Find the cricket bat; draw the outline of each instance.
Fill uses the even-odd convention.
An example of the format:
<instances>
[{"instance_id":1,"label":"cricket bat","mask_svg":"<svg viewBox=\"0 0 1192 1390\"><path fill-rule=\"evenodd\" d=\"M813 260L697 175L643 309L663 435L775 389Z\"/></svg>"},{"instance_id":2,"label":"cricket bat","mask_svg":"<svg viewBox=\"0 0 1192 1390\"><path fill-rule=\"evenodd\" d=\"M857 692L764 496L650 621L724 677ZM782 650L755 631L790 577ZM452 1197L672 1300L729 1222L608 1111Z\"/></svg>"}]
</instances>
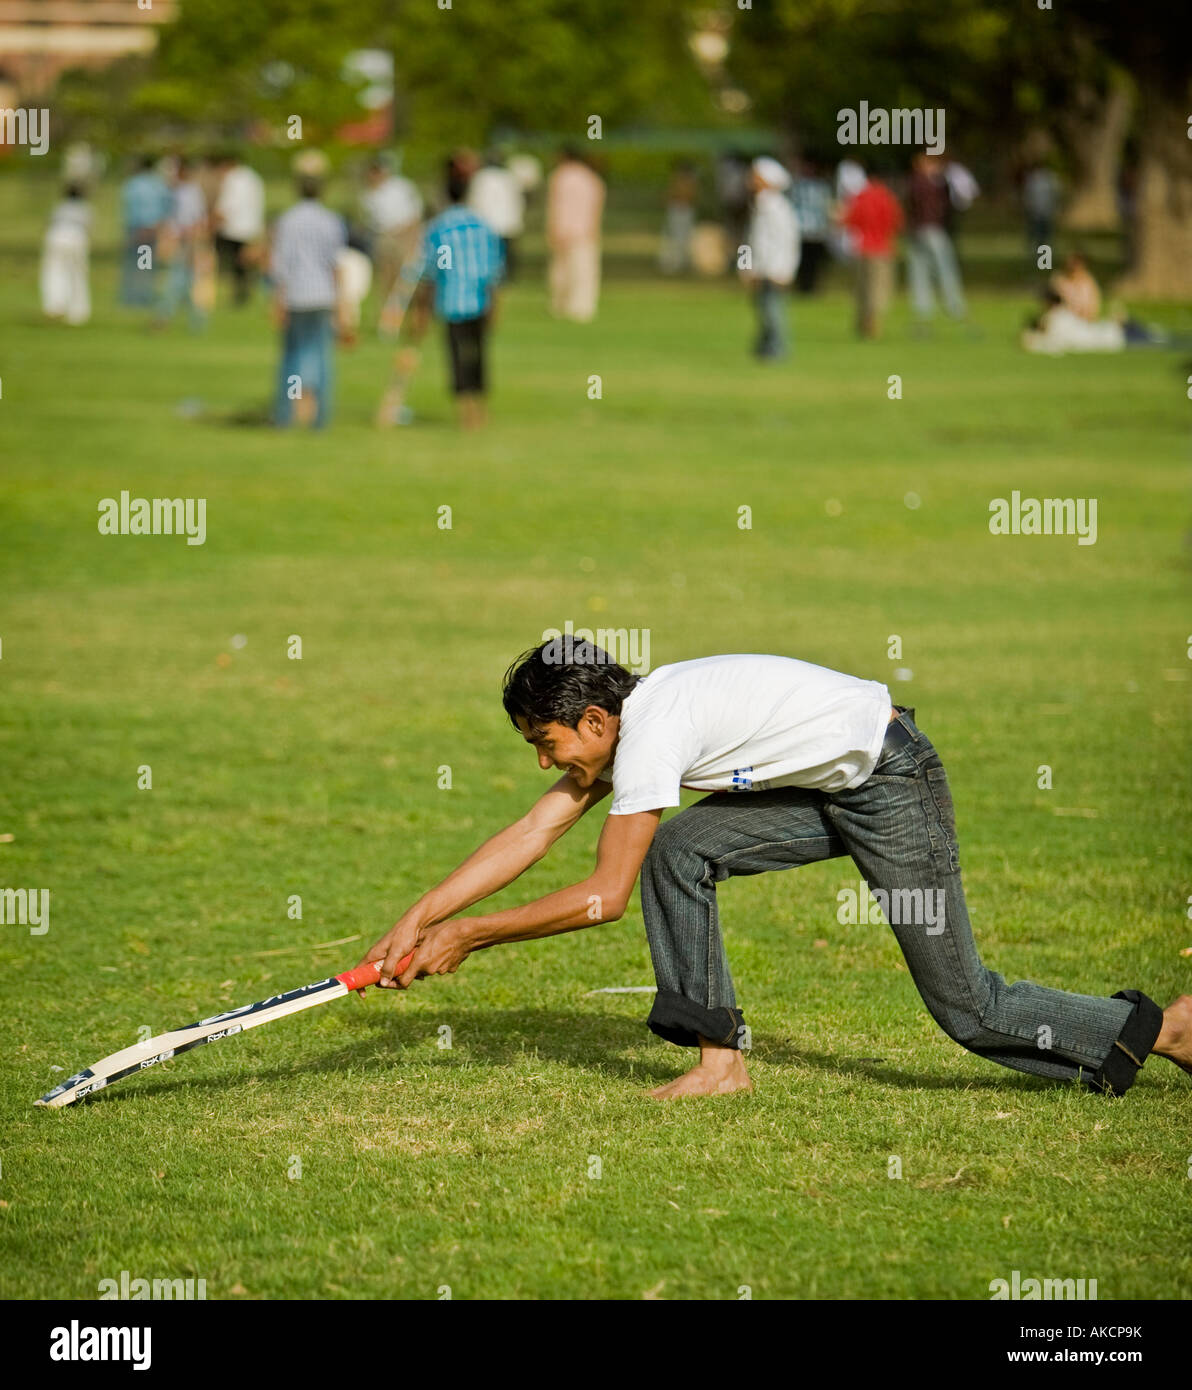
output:
<instances>
[{"instance_id":1,"label":"cricket bat","mask_svg":"<svg viewBox=\"0 0 1192 1390\"><path fill-rule=\"evenodd\" d=\"M205 1019L186 1027L152 1037L107 1057L72 1076L35 1102L37 1106L59 1108L76 1102L122 1079L203 1044L227 1037L346 995L350 992L376 984L380 974L379 963L370 963L291 991ZM395 974L401 974L413 958L412 952L398 963Z\"/></svg>"},{"instance_id":2,"label":"cricket bat","mask_svg":"<svg viewBox=\"0 0 1192 1390\"><path fill-rule=\"evenodd\" d=\"M414 317L408 312L416 294L426 279L424 271L408 290L400 296L400 322L389 381L374 418L376 427L386 429L402 423L402 413L408 388L420 364L421 355L417 346L410 342L407 327Z\"/></svg>"},{"instance_id":3,"label":"cricket bat","mask_svg":"<svg viewBox=\"0 0 1192 1390\"><path fill-rule=\"evenodd\" d=\"M407 345L396 352L389 382L375 416L376 427L384 429L398 425L401 421L406 393L420 363L420 354L417 348Z\"/></svg>"}]
</instances>

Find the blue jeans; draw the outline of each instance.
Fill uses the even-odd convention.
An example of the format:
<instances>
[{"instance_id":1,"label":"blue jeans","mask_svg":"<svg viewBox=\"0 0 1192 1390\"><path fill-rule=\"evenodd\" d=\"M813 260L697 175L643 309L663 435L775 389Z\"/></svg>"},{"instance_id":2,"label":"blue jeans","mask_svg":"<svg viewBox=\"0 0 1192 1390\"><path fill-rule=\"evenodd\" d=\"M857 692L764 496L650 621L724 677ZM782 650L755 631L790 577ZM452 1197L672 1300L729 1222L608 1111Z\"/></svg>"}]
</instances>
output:
<instances>
[{"instance_id":1,"label":"blue jeans","mask_svg":"<svg viewBox=\"0 0 1192 1390\"><path fill-rule=\"evenodd\" d=\"M194 250L190 247L179 248L173 260L164 270L164 280L158 311L158 320L163 323L172 319L180 304L186 304L191 329L196 332L204 326L205 316L195 303L194 298L195 273L194 268Z\"/></svg>"},{"instance_id":2,"label":"blue jeans","mask_svg":"<svg viewBox=\"0 0 1192 1390\"><path fill-rule=\"evenodd\" d=\"M1103 998L1067 993L1026 982L1010 984L982 964L974 941L963 893L951 795L940 758L907 709L889 727L877 767L860 788L832 793L792 788L710 795L660 826L642 867L641 904L659 992L647 1023L654 1033L680 1045L695 1046L700 1038L739 1048L745 1032L719 929L715 883L732 876L756 874L851 855L870 889L882 892L881 905L925 1005L942 1030L970 1052L1016 1070L1065 1081L1079 1079L1094 1090L1120 1095L1129 1087L1159 1034L1163 1016L1158 1004L1134 990Z\"/></svg>"},{"instance_id":3,"label":"blue jeans","mask_svg":"<svg viewBox=\"0 0 1192 1390\"><path fill-rule=\"evenodd\" d=\"M758 336L755 342L754 353L761 358L781 359L787 355L788 345L786 317L786 298L783 287L772 281L763 279L758 284L755 292L759 326Z\"/></svg>"},{"instance_id":4,"label":"blue jeans","mask_svg":"<svg viewBox=\"0 0 1192 1390\"><path fill-rule=\"evenodd\" d=\"M135 307L152 307L156 297L156 272L157 234L149 229L133 229L126 232L121 262L120 303ZM143 245L149 248L150 256L149 265L144 268L139 267L140 249Z\"/></svg>"},{"instance_id":5,"label":"blue jeans","mask_svg":"<svg viewBox=\"0 0 1192 1390\"><path fill-rule=\"evenodd\" d=\"M333 330L331 309L289 311L282 335L282 349L273 420L280 427L290 424L293 413L292 391L299 389L303 398L313 391L318 399L314 425L321 428L329 422L333 383Z\"/></svg>"},{"instance_id":6,"label":"blue jeans","mask_svg":"<svg viewBox=\"0 0 1192 1390\"><path fill-rule=\"evenodd\" d=\"M924 321L934 314L933 280L937 283L946 312L954 319L963 319L967 313L960 273L951 239L943 227L928 225L911 232L907 240L908 276L911 299L916 316Z\"/></svg>"}]
</instances>

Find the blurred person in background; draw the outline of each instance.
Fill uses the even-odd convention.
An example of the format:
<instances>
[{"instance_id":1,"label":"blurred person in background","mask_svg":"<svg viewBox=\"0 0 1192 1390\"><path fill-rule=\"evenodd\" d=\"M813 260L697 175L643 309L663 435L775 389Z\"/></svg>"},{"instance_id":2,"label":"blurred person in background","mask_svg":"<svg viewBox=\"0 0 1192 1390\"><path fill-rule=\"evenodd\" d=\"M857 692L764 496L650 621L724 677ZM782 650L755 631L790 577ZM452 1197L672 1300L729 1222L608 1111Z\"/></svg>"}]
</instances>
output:
<instances>
[{"instance_id":1,"label":"blurred person in background","mask_svg":"<svg viewBox=\"0 0 1192 1390\"><path fill-rule=\"evenodd\" d=\"M939 292L946 312L952 319L966 320L967 310L960 273L951 239L946 228L951 208L948 184L938 157L920 151L914 158L909 194L909 233L907 243L908 278L912 303L920 331L924 331L935 312L935 288Z\"/></svg>"},{"instance_id":2,"label":"blurred person in background","mask_svg":"<svg viewBox=\"0 0 1192 1390\"><path fill-rule=\"evenodd\" d=\"M333 388L334 340L340 324L342 294L338 267L340 255L347 244L347 228L342 218L322 204L321 193L329 165L318 151L306 151L295 160L298 201L278 219L274 229L271 268L274 290L274 317L281 334L281 354L273 419L278 426L288 426L293 418L300 424L322 428L329 422Z\"/></svg>"},{"instance_id":3,"label":"blurred person in background","mask_svg":"<svg viewBox=\"0 0 1192 1390\"><path fill-rule=\"evenodd\" d=\"M722 217L731 252L726 267L731 271L736 262L737 251L745 239L750 213L750 187L751 167L749 159L739 150L731 150L720 156L716 166L716 190L721 209Z\"/></svg>"},{"instance_id":4,"label":"blurred person in background","mask_svg":"<svg viewBox=\"0 0 1192 1390\"><path fill-rule=\"evenodd\" d=\"M365 239L349 225L347 243L339 252L336 261L336 275L339 294L338 307L339 311L338 324L340 341L346 346L354 346L357 340L362 316L362 306L370 291L374 276L373 262L365 249Z\"/></svg>"},{"instance_id":5,"label":"blurred person in background","mask_svg":"<svg viewBox=\"0 0 1192 1390\"><path fill-rule=\"evenodd\" d=\"M361 199L370 239L380 309L377 331L387 336L398 330L404 310L400 295L395 296L403 268L419 256L424 199L413 181L393 171L382 157L378 156L371 161L366 171L366 190Z\"/></svg>"},{"instance_id":6,"label":"blurred person in background","mask_svg":"<svg viewBox=\"0 0 1192 1390\"><path fill-rule=\"evenodd\" d=\"M156 278L157 241L162 224L168 219L172 205L171 190L156 168L155 159L148 154L140 158L137 172L124 182L121 192L121 204L124 232L124 240L120 300L127 306L152 307L156 296Z\"/></svg>"},{"instance_id":7,"label":"blurred person in background","mask_svg":"<svg viewBox=\"0 0 1192 1390\"><path fill-rule=\"evenodd\" d=\"M836 205L842 209L865 185L867 178L864 168L857 160L846 158L839 162L834 174ZM852 262L856 257L856 245L854 235L839 217L831 234L830 247L835 258L844 262Z\"/></svg>"},{"instance_id":8,"label":"blurred person in background","mask_svg":"<svg viewBox=\"0 0 1192 1390\"><path fill-rule=\"evenodd\" d=\"M523 152L512 154L505 163L517 182L527 203L535 196L543 181L543 170L541 162L536 156Z\"/></svg>"},{"instance_id":9,"label":"blurred person in background","mask_svg":"<svg viewBox=\"0 0 1192 1390\"><path fill-rule=\"evenodd\" d=\"M1033 261L1037 258L1039 246L1051 245L1061 196L1060 180L1054 170L1046 162L1038 161L1027 170L1022 183L1022 200L1025 219L1028 257Z\"/></svg>"},{"instance_id":10,"label":"blurred person in background","mask_svg":"<svg viewBox=\"0 0 1192 1390\"><path fill-rule=\"evenodd\" d=\"M163 265L162 290L155 321L155 327L163 328L171 321L180 304L185 302L192 331L202 330L206 317L195 297L197 259L201 245L206 239L207 209L194 162L186 157L176 159L170 212L163 226L161 241Z\"/></svg>"},{"instance_id":11,"label":"blurred person in background","mask_svg":"<svg viewBox=\"0 0 1192 1390\"><path fill-rule=\"evenodd\" d=\"M89 253L92 212L82 185L71 183L66 185L62 198L53 209L44 239L40 272L40 291L42 308L46 317L79 326L89 320L91 312L89 284Z\"/></svg>"},{"instance_id":12,"label":"blurred person in background","mask_svg":"<svg viewBox=\"0 0 1192 1390\"><path fill-rule=\"evenodd\" d=\"M219 188L212 213L215 248L221 272L232 279L234 304L243 307L249 300L265 232L265 187L261 176L234 153L226 152L218 158Z\"/></svg>"},{"instance_id":13,"label":"blurred person in background","mask_svg":"<svg viewBox=\"0 0 1192 1390\"><path fill-rule=\"evenodd\" d=\"M1023 348L1031 352L1048 354L1120 352L1132 348L1167 348L1185 350L1192 346L1192 335L1174 334L1158 326L1144 324L1121 311L1108 318L1087 319L1066 306L1057 290L1049 286L1042 294L1044 309L1023 331L1020 341Z\"/></svg>"},{"instance_id":14,"label":"blurred person in background","mask_svg":"<svg viewBox=\"0 0 1192 1390\"><path fill-rule=\"evenodd\" d=\"M783 292L794 281L800 258L799 220L787 195L791 181L789 173L776 159L763 157L753 161L751 176L753 210L747 236L751 262L742 277L754 286L759 331L754 347L754 355L763 360L781 360L788 355L787 307Z\"/></svg>"},{"instance_id":15,"label":"blurred person in background","mask_svg":"<svg viewBox=\"0 0 1192 1390\"><path fill-rule=\"evenodd\" d=\"M815 161L805 159L800 162L800 170L792 185L791 197L798 218L801 243L801 252L795 287L800 294L815 294L821 273L828 256L828 239L832 228L833 200L832 187Z\"/></svg>"},{"instance_id":16,"label":"blurred person in background","mask_svg":"<svg viewBox=\"0 0 1192 1390\"><path fill-rule=\"evenodd\" d=\"M456 399L459 425L469 431L487 424L487 339L496 316L497 288L503 275L504 259L502 241L489 224L465 204L473 172L452 158L446 165L446 209L427 224L423 250L423 277L412 306L414 340L424 336L430 308L445 326L451 390Z\"/></svg>"},{"instance_id":17,"label":"blurred person in background","mask_svg":"<svg viewBox=\"0 0 1192 1390\"><path fill-rule=\"evenodd\" d=\"M691 243L694 230L699 189L697 171L690 161L683 160L675 162L666 193L663 231L659 255L659 267L663 274L677 274L689 270L691 263Z\"/></svg>"},{"instance_id":18,"label":"blurred person in background","mask_svg":"<svg viewBox=\"0 0 1192 1390\"><path fill-rule=\"evenodd\" d=\"M85 141L75 141L68 145L64 154L62 168L62 176L65 185L74 185L80 187L86 195L102 175L106 161Z\"/></svg>"},{"instance_id":19,"label":"blurred person in background","mask_svg":"<svg viewBox=\"0 0 1192 1390\"><path fill-rule=\"evenodd\" d=\"M213 216L213 212L218 199L222 178L222 170L219 153L207 152L197 163L196 178L206 206L209 211L209 231Z\"/></svg>"},{"instance_id":20,"label":"blurred person in background","mask_svg":"<svg viewBox=\"0 0 1192 1390\"><path fill-rule=\"evenodd\" d=\"M601 261L601 224L606 192L604 182L573 147L564 147L560 161L548 180L547 213L547 238L550 255L549 278L550 303L552 314L578 322L589 322L596 314L599 294Z\"/></svg>"},{"instance_id":21,"label":"blurred person in background","mask_svg":"<svg viewBox=\"0 0 1192 1390\"><path fill-rule=\"evenodd\" d=\"M512 280L517 263L517 242L524 230L525 195L516 175L504 164L499 151L489 150L483 163L470 178L466 204L496 232L502 243L505 265L504 280Z\"/></svg>"},{"instance_id":22,"label":"blurred person in background","mask_svg":"<svg viewBox=\"0 0 1192 1390\"><path fill-rule=\"evenodd\" d=\"M1095 278L1090 271L1085 257L1082 253L1074 252L1068 256L1062 268L1051 275L1050 286L1057 294L1064 308L1088 322L1096 322L1101 316L1101 291Z\"/></svg>"},{"instance_id":23,"label":"blurred person in background","mask_svg":"<svg viewBox=\"0 0 1192 1390\"><path fill-rule=\"evenodd\" d=\"M891 190L876 178L870 177L840 210L840 222L850 233L856 252L856 331L863 339L877 339L892 295L897 236L903 224L902 208Z\"/></svg>"},{"instance_id":24,"label":"blurred person in background","mask_svg":"<svg viewBox=\"0 0 1192 1390\"><path fill-rule=\"evenodd\" d=\"M969 210L980 195L980 186L971 171L956 159L950 158L942 162L942 174L948 191L948 209L945 226L955 249L957 245L962 218Z\"/></svg>"}]
</instances>

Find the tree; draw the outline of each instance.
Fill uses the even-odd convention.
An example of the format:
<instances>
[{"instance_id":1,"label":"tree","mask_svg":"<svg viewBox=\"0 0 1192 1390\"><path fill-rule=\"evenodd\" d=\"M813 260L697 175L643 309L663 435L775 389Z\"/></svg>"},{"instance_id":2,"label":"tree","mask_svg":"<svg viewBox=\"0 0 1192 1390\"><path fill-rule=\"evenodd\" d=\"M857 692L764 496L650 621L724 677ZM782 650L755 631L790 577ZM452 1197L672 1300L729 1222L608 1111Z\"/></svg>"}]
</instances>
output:
<instances>
[{"instance_id":1,"label":"tree","mask_svg":"<svg viewBox=\"0 0 1192 1390\"><path fill-rule=\"evenodd\" d=\"M770 4L734 11L729 67L761 116L784 127L790 142L822 153L837 150L838 110L857 109L862 99L872 108L945 108L948 145L962 145L966 159L995 127L1005 134L1010 74L998 60L1006 48L1011 17L1006 7L981 0L831 0L775 0ZM855 154L909 161L910 150L870 151Z\"/></svg>"},{"instance_id":2,"label":"tree","mask_svg":"<svg viewBox=\"0 0 1192 1390\"><path fill-rule=\"evenodd\" d=\"M588 116L599 115L607 128L635 121L683 119L705 108L709 99L688 47L685 11L680 5L641 6L637 0L493 0L441 9L430 0L285 0L206 0L182 6L176 19L162 30L159 54L160 76L197 94L204 117L231 126L264 119L276 124L296 113L316 140L359 114L354 93L343 78L344 58L356 48L382 48L394 53L398 134L448 145L483 142L497 126L585 134Z\"/></svg>"},{"instance_id":3,"label":"tree","mask_svg":"<svg viewBox=\"0 0 1192 1390\"><path fill-rule=\"evenodd\" d=\"M1138 95L1136 127L1139 154L1135 193L1135 261L1117 290L1130 297L1192 299L1192 144L1189 114L1192 110L1192 82L1188 54L1192 23L1184 10L1173 7L1158 14L1123 0L1065 0L1064 23L1075 40L1084 36L1110 54L1132 78Z\"/></svg>"}]
</instances>

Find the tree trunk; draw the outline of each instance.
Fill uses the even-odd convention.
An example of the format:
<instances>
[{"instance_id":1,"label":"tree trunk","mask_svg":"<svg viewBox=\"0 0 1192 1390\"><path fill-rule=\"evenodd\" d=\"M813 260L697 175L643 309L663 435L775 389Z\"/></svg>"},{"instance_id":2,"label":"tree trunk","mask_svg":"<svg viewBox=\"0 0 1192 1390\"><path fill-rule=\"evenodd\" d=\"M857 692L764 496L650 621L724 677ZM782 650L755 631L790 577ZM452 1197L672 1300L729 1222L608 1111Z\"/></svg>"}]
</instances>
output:
<instances>
[{"instance_id":1,"label":"tree trunk","mask_svg":"<svg viewBox=\"0 0 1192 1390\"><path fill-rule=\"evenodd\" d=\"M1072 231L1115 230L1119 223L1117 188L1122 152L1129 124L1132 102L1129 87L1119 81L1113 81L1102 100L1086 87L1075 105L1082 114L1065 125L1066 142L1077 163L1076 181L1062 218L1063 226Z\"/></svg>"},{"instance_id":2,"label":"tree trunk","mask_svg":"<svg viewBox=\"0 0 1192 1390\"><path fill-rule=\"evenodd\" d=\"M1136 196L1133 264L1116 291L1124 297L1192 301L1192 141L1189 137L1188 116L1192 82L1184 93L1167 94L1156 87L1140 90L1140 155Z\"/></svg>"}]
</instances>

